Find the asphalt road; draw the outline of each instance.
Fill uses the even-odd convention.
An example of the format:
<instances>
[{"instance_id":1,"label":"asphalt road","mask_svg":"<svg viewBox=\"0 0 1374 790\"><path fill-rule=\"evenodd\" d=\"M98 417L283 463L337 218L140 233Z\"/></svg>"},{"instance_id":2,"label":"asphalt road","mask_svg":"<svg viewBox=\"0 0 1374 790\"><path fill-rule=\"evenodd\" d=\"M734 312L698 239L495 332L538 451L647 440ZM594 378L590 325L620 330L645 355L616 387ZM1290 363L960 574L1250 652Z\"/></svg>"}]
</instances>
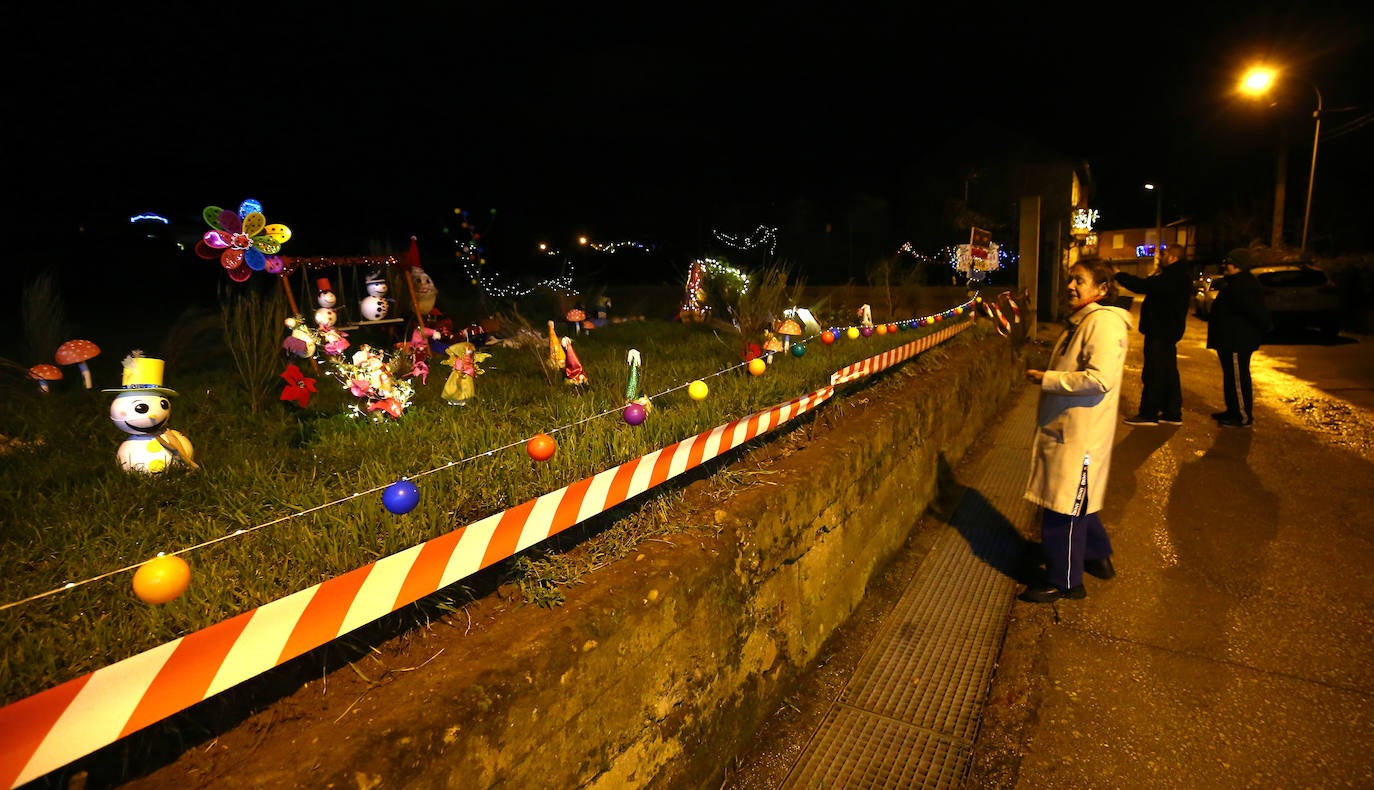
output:
<instances>
[{"instance_id":1,"label":"asphalt road","mask_svg":"<svg viewBox=\"0 0 1374 790\"><path fill-rule=\"evenodd\" d=\"M1218 428L1207 415L1222 408L1219 364L1205 346L1205 323L1193 317L1179 349L1186 415L1182 427L1119 427L1104 518L1113 539L1118 576L1109 582L1089 579L1087 600L1015 605L980 731L968 787L1374 787L1374 513L1374 338L1348 334L1328 345L1314 334L1275 337L1253 359L1257 414L1253 429ZM1132 414L1139 397L1139 345L1130 353L1122 416Z\"/></svg>"}]
</instances>

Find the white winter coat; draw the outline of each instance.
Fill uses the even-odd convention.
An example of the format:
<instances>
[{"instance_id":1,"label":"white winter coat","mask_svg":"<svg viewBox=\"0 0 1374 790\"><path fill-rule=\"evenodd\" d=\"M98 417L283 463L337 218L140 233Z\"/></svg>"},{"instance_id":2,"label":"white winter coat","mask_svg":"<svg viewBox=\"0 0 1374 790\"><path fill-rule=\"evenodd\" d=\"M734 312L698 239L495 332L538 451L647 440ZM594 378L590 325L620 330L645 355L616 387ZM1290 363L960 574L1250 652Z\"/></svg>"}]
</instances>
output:
<instances>
[{"instance_id":1,"label":"white winter coat","mask_svg":"<svg viewBox=\"0 0 1374 790\"><path fill-rule=\"evenodd\" d=\"M1098 512L1104 503L1118 411L1119 395L1131 324L1129 311L1092 302L1069 316L1067 330L1057 338L1041 385L1036 434L1033 441L1031 470L1025 497L1045 509L1071 515L1086 455L1088 459L1088 500L1081 514Z\"/></svg>"}]
</instances>

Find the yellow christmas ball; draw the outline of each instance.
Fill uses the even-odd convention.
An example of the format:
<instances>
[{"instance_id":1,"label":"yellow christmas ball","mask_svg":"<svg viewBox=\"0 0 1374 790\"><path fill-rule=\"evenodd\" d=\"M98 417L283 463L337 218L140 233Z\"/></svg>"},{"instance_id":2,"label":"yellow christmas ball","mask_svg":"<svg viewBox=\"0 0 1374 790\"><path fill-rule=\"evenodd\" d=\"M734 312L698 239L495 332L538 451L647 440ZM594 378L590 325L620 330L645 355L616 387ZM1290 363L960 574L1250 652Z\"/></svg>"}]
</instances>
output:
<instances>
[{"instance_id":1,"label":"yellow christmas ball","mask_svg":"<svg viewBox=\"0 0 1374 790\"><path fill-rule=\"evenodd\" d=\"M150 604L166 603L175 599L184 593L188 587L191 573L188 565L180 556L170 555L161 555L143 564L135 573L133 580L133 588L139 599Z\"/></svg>"},{"instance_id":2,"label":"yellow christmas ball","mask_svg":"<svg viewBox=\"0 0 1374 790\"><path fill-rule=\"evenodd\" d=\"M846 337L852 340L857 339L860 335L860 331L857 327L851 326L846 331Z\"/></svg>"},{"instance_id":3,"label":"yellow christmas ball","mask_svg":"<svg viewBox=\"0 0 1374 790\"><path fill-rule=\"evenodd\" d=\"M688 393L691 398L698 401L705 399L709 392L708 387L704 381L696 380L691 383L688 388Z\"/></svg>"},{"instance_id":4,"label":"yellow christmas ball","mask_svg":"<svg viewBox=\"0 0 1374 790\"><path fill-rule=\"evenodd\" d=\"M750 360L748 364L748 369L749 373L755 376L761 376L767 371L767 363L761 358L755 358Z\"/></svg>"}]
</instances>

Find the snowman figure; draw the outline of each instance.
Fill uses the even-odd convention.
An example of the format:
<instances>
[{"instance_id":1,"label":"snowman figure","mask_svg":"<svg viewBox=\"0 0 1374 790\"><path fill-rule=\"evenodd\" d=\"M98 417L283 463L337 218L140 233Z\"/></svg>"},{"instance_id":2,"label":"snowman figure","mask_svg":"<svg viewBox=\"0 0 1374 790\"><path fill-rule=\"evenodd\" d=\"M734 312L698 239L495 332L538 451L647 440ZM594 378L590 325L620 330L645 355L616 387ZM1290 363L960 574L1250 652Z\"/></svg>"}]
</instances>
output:
<instances>
[{"instance_id":1,"label":"snowman figure","mask_svg":"<svg viewBox=\"0 0 1374 790\"><path fill-rule=\"evenodd\" d=\"M323 332L338 323L337 304L338 300L327 278L319 278L316 283L317 287L316 300L318 307L314 314L314 320L320 331Z\"/></svg>"},{"instance_id":2,"label":"snowman figure","mask_svg":"<svg viewBox=\"0 0 1374 790\"><path fill-rule=\"evenodd\" d=\"M314 314L314 320L321 335L329 332L337 323L338 318L336 308L337 298L331 288L328 278L319 278L317 282L317 302L319 306Z\"/></svg>"},{"instance_id":3,"label":"snowman figure","mask_svg":"<svg viewBox=\"0 0 1374 790\"><path fill-rule=\"evenodd\" d=\"M360 301L360 311L363 319L375 321L384 319L389 311L389 301L387 297L389 289L384 275L381 270L376 270L367 276L366 285L368 295Z\"/></svg>"},{"instance_id":4,"label":"snowman figure","mask_svg":"<svg viewBox=\"0 0 1374 790\"><path fill-rule=\"evenodd\" d=\"M164 360L142 357L140 351L135 351L123 360L122 388L102 390L116 395L108 413L116 425L130 436L118 447L117 460L122 469L155 475L175 466L188 466L193 469L198 468L193 459L194 448L185 436L166 427L171 413L171 399L178 393L162 386Z\"/></svg>"}]
</instances>

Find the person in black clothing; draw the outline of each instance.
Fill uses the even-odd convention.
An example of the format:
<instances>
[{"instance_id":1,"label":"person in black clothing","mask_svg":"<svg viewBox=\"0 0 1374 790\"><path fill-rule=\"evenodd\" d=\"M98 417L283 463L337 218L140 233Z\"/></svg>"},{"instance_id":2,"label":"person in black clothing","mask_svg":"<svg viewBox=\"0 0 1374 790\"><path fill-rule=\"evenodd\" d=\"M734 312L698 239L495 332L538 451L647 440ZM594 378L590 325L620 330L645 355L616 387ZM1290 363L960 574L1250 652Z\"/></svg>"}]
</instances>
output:
<instances>
[{"instance_id":1,"label":"person in black clothing","mask_svg":"<svg viewBox=\"0 0 1374 790\"><path fill-rule=\"evenodd\" d=\"M1175 245L1163 249L1160 269L1146 278L1119 272L1114 279L1118 284L1144 296L1141 307L1139 330L1143 336L1142 394L1136 416L1125 420L1126 424L1137 426L1152 426L1161 423L1182 425L1182 394L1177 361L1177 344L1184 335L1193 287L1190 278L1190 267L1180 261L1180 251Z\"/></svg>"},{"instance_id":2,"label":"person in black clothing","mask_svg":"<svg viewBox=\"0 0 1374 790\"><path fill-rule=\"evenodd\" d=\"M1272 326L1270 314L1264 302L1264 292L1259 282L1249 271L1251 262L1247 250L1234 250L1222 263L1222 272L1225 276L1224 287L1219 290L1210 311L1206 347L1216 351L1222 370L1225 411L1212 414L1220 426L1248 428L1253 424L1253 392L1250 368L1250 358Z\"/></svg>"}]
</instances>

